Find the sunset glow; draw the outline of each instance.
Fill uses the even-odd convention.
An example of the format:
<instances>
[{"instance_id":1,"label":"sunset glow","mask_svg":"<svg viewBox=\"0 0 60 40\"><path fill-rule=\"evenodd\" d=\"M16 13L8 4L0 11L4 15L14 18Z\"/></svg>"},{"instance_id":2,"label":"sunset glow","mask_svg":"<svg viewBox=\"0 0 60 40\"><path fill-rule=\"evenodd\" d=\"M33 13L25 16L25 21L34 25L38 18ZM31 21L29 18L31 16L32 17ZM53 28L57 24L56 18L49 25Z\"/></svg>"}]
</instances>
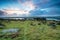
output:
<instances>
[{"instance_id":1,"label":"sunset glow","mask_svg":"<svg viewBox=\"0 0 60 40\"><path fill-rule=\"evenodd\" d=\"M29 1L26 2L22 4L24 6L22 7L26 7L24 8L29 11L35 9L35 5L31 2L27 2Z\"/></svg>"},{"instance_id":2,"label":"sunset glow","mask_svg":"<svg viewBox=\"0 0 60 40\"><path fill-rule=\"evenodd\" d=\"M5 10L4 11L8 14L6 15L10 14L14 14L21 15L25 14L28 15L30 11L35 9L35 5L31 2L33 1L27 1L23 3L22 3L19 1L18 1L20 5L21 3L22 8L14 7L10 7Z\"/></svg>"},{"instance_id":3,"label":"sunset glow","mask_svg":"<svg viewBox=\"0 0 60 40\"><path fill-rule=\"evenodd\" d=\"M14 14L15 13L19 15L20 14L29 14L29 12L24 10L6 10L4 11L8 13L6 14Z\"/></svg>"},{"instance_id":4,"label":"sunset glow","mask_svg":"<svg viewBox=\"0 0 60 40\"><path fill-rule=\"evenodd\" d=\"M20 16L18 17L25 16L37 16L40 15L38 16L44 15L48 16L52 15L50 16L57 15L57 16L60 15L60 1L58 0L0 0L0 6L1 4L0 9L0 10L2 13L0 15L11 16L11 15L14 16Z\"/></svg>"}]
</instances>

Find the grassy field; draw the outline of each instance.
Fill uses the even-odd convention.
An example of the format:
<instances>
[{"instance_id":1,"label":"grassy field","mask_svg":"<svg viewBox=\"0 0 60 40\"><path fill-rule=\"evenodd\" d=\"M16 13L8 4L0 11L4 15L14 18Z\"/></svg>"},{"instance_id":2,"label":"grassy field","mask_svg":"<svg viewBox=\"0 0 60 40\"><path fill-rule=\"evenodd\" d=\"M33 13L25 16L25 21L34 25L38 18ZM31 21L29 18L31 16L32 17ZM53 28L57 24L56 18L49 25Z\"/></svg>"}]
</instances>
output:
<instances>
[{"instance_id":1,"label":"grassy field","mask_svg":"<svg viewBox=\"0 0 60 40\"><path fill-rule=\"evenodd\" d=\"M25 21L9 21L11 22L2 21L2 23L6 25L5 29L16 28L18 28L22 30L19 32L19 36L13 39L9 38L10 37L6 38L0 38L0 40L60 40L60 26L58 24L56 28L57 29L54 29L51 27L46 24L48 23L44 24L39 21L34 21L29 20ZM0 30L4 30L2 29L0 29ZM37 24L40 23L39 25ZM34 25L31 25L32 24Z\"/></svg>"}]
</instances>

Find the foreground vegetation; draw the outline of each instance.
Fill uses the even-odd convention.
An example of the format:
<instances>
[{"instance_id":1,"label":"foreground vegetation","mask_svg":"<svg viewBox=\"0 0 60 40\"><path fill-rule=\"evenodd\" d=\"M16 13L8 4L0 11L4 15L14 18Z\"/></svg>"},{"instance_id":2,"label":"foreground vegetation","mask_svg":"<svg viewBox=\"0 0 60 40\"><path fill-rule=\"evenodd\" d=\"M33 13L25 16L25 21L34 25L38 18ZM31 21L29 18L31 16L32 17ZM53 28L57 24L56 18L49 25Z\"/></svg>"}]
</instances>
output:
<instances>
[{"instance_id":1,"label":"foreground vegetation","mask_svg":"<svg viewBox=\"0 0 60 40\"><path fill-rule=\"evenodd\" d=\"M56 28L54 29L50 26L48 24L49 20L48 22L43 24L41 21L39 21L33 20L35 21L29 20L23 21L17 20L19 21L1 21L3 25L4 23L5 27L4 29L16 28L19 28L20 29L19 34L19 36L15 38L11 39L13 38L7 37L9 38L3 38L5 37L0 38L0 40L60 40L60 25L56 25ZM0 29L0 31L3 30L3 29Z\"/></svg>"}]
</instances>

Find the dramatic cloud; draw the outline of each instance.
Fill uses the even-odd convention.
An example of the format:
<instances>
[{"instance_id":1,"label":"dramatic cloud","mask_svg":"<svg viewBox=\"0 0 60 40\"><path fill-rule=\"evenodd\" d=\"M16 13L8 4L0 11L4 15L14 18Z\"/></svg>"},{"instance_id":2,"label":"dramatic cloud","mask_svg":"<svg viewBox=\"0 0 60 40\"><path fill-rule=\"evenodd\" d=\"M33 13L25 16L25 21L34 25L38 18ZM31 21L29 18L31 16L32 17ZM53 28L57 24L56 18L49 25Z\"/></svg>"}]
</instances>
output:
<instances>
[{"instance_id":1,"label":"dramatic cloud","mask_svg":"<svg viewBox=\"0 0 60 40\"><path fill-rule=\"evenodd\" d=\"M0 9L0 10L4 10L5 13L6 11L7 15L11 15L20 16L36 16L47 15L45 16L54 15L60 15L60 0L0 0L0 6L1 4ZM7 9L5 10L3 9ZM0 13L0 15L1 15L1 14ZM3 15L3 14L2 13L2 15Z\"/></svg>"},{"instance_id":2,"label":"dramatic cloud","mask_svg":"<svg viewBox=\"0 0 60 40\"><path fill-rule=\"evenodd\" d=\"M36 7L43 8L47 8L55 6L60 6L59 5L60 1L58 0L35 0L33 1L36 6ZM56 5L56 4L57 4L58 5Z\"/></svg>"},{"instance_id":3,"label":"dramatic cloud","mask_svg":"<svg viewBox=\"0 0 60 40\"><path fill-rule=\"evenodd\" d=\"M30 11L35 9L35 6L31 0L17 0L17 4L11 3L13 4L9 3L9 5L4 9L6 10L3 9L5 13L6 11L7 15L14 15L12 14L16 15L15 14L17 15L15 16L24 15L28 16L30 13L29 14ZM15 1L16 3L16 0ZM7 0L7 2L8 2L8 1Z\"/></svg>"},{"instance_id":4,"label":"dramatic cloud","mask_svg":"<svg viewBox=\"0 0 60 40\"><path fill-rule=\"evenodd\" d=\"M5 12L0 10L0 16L7 14Z\"/></svg>"},{"instance_id":5,"label":"dramatic cloud","mask_svg":"<svg viewBox=\"0 0 60 40\"><path fill-rule=\"evenodd\" d=\"M15 13L19 15L20 14L26 14L24 13L28 14L28 11L18 9L14 10L16 9L7 9L3 11L7 12L7 14L11 14Z\"/></svg>"},{"instance_id":6,"label":"dramatic cloud","mask_svg":"<svg viewBox=\"0 0 60 40\"><path fill-rule=\"evenodd\" d=\"M60 8L54 7L49 7L51 8L39 9L40 8L30 11L31 14L29 15L36 16L43 16L41 15L46 16L59 16L60 14Z\"/></svg>"},{"instance_id":7,"label":"dramatic cloud","mask_svg":"<svg viewBox=\"0 0 60 40\"><path fill-rule=\"evenodd\" d=\"M35 9L35 6L33 2L31 1L33 0L18 0L19 4L23 5L22 6L22 9L28 11L28 12Z\"/></svg>"}]
</instances>

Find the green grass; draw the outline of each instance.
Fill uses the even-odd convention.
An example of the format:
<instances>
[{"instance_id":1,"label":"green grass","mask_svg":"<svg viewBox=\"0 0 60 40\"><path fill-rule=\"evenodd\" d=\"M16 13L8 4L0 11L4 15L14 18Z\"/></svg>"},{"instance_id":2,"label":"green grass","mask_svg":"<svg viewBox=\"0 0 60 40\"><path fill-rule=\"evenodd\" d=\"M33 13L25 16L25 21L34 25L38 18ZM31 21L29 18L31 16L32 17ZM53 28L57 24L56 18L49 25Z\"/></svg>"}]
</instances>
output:
<instances>
[{"instance_id":1,"label":"green grass","mask_svg":"<svg viewBox=\"0 0 60 40\"><path fill-rule=\"evenodd\" d=\"M12 28L17 28L21 29L19 37L17 37L13 39L9 38L10 37L6 38L0 38L0 40L60 40L60 26L58 24L56 29L52 29L51 27L46 24L48 23L44 24L41 23L41 25L38 25L39 21L34 21L28 20L26 21L16 21L4 22L5 21L1 22L6 25L5 29ZM34 26L30 25L31 23L36 24ZM3 30L3 29L2 28L2 30Z\"/></svg>"}]
</instances>

